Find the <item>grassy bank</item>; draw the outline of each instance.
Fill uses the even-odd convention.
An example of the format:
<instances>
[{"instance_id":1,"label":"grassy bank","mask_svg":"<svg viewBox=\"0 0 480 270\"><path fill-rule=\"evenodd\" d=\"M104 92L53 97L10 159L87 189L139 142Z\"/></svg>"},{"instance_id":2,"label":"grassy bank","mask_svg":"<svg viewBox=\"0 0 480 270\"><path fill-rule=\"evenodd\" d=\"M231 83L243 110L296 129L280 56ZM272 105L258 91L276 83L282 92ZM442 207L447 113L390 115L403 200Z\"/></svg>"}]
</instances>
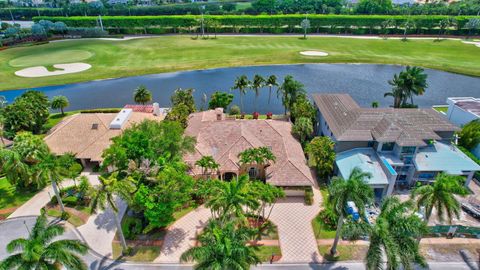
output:
<instances>
[{"instance_id":1,"label":"grassy bank","mask_svg":"<svg viewBox=\"0 0 480 270\"><path fill-rule=\"evenodd\" d=\"M78 40L53 43L35 46L8 49L0 52L0 90L37 87L94 80L175 71L237 66L306 63L372 63L414 65L471 75L480 76L480 48L470 44L464 44L458 40L445 40L438 43L431 39L402 41L397 39L368 39L325 37L309 37L306 41L293 36L233 36L207 40L193 40L188 36L161 36L163 37L120 41L92 40ZM70 62L84 62L92 65L91 69L79 73L37 78L22 78L15 76L14 72L26 67ZM317 57L301 56L298 52L311 49L329 52L329 57Z\"/></svg>"},{"instance_id":2,"label":"grassy bank","mask_svg":"<svg viewBox=\"0 0 480 270\"><path fill-rule=\"evenodd\" d=\"M12 211L7 211L4 215L10 214L13 210L15 208L20 206L27 201L36 194L37 191L33 190L22 190L10 184L6 178L2 177L0 180L0 210L5 209L12 209Z\"/></svg>"}]
</instances>

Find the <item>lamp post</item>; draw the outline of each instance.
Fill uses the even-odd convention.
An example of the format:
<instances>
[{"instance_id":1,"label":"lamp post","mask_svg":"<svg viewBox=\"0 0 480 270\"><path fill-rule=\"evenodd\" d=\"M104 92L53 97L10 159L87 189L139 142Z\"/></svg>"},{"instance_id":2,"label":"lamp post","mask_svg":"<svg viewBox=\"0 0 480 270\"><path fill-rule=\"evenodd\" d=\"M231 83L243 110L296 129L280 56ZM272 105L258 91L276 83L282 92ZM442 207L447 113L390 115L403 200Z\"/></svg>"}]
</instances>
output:
<instances>
[{"instance_id":1,"label":"lamp post","mask_svg":"<svg viewBox=\"0 0 480 270\"><path fill-rule=\"evenodd\" d=\"M204 15L205 5L202 5L201 8L201 25L202 37L203 39L205 34L204 27Z\"/></svg>"}]
</instances>

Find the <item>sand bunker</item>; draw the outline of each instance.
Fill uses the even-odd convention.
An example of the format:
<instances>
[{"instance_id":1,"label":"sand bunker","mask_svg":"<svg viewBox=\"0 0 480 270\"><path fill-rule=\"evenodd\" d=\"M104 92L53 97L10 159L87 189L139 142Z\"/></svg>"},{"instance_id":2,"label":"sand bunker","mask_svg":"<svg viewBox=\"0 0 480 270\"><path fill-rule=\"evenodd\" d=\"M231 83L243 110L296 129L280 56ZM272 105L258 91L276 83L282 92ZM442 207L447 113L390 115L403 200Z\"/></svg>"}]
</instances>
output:
<instances>
[{"instance_id":1,"label":"sand bunker","mask_svg":"<svg viewBox=\"0 0 480 270\"><path fill-rule=\"evenodd\" d=\"M90 64L82 63L70 63L66 64L56 64L52 66L59 70L51 71L47 70L44 66L39 66L26 68L15 72L15 75L22 77L27 77L29 78L42 77L59 75L82 72L89 69L92 67Z\"/></svg>"},{"instance_id":2,"label":"sand bunker","mask_svg":"<svg viewBox=\"0 0 480 270\"><path fill-rule=\"evenodd\" d=\"M468 44L472 44L478 47L480 47L480 42L476 42L462 41L463 43Z\"/></svg>"},{"instance_id":3,"label":"sand bunker","mask_svg":"<svg viewBox=\"0 0 480 270\"><path fill-rule=\"evenodd\" d=\"M319 51L303 51L299 53L302 55L309 56L328 56L328 53Z\"/></svg>"}]
</instances>

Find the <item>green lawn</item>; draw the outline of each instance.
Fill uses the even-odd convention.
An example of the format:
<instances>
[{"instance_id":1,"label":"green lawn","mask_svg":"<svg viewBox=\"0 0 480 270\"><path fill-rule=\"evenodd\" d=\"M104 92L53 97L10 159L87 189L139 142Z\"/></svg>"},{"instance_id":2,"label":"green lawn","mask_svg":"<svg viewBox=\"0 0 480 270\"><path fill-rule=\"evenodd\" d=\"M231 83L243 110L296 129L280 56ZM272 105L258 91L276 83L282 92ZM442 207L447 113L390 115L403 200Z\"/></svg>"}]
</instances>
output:
<instances>
[{"instance_id":1,"label":"green lawn","mask_svg":"<svg viewBox=\"0 0 480 270\"><path fill-rule=\"evenodd\" d=\"M84 224L85 224L81 218L72 214L73 213L69 212L70 216L68 220L67 221L76 227L78 227ZM54 209L48 209L47 211L47 215L54 217L60 218L62 214L62 212L58 210Z\"/></svg>"},{"instance_id":2,"label":"green lawn","mask_svg":"<svg viewBox=\"0 0 480 270\"><path fill-rule=\"evenodd\" d=\"M276 256L281 256L281 250L279 246L259 246L257 251L255 252L262 262L269 262L273 253Z\"/></svg>"},{"instance_id":3,"label":"green lawn","mask_svg":"<svg viewBox=\"0 0 480 270\"><path fill-rule=\"evenodd\" d=\"M27 201L36 194L36 191L25 191L19 190L14 186L9 183L5 177L0 178L0 209L4 209L18 207Z\"/></svg>"},{"instance_id":4,"label":"green lawn","mask_svg":"<svg viewBox=\"0 0 480 270\"><path fill-rule=\"evenodd\" d=\"M65 112L64 116L60 113L56 113L50 114L50 115L47 121L44 126L44 130L47 131L49 130L56 125L62 120L66 117L77 113L80 111L68 111L70 112Z\"/></svg>"},{"instance_id":5,"label":"green lawn","mask_svg":"<svg viewBox=\"0 0 480 270\"><path fill-rule=\"evenodd\" d=\"M328 239L335 238L336 231L334 230L330 230L325 228L325 226L319 217L317 215L312 221L312 225L315 237L317 238L315 239Z\"/></svg>"},{"instance_id":6,"label":"green lawn","mask_svg":"<svg viewBox=\"0 0 480 270\"><path fill-rule=\"evenodd\" d=\"M330 251L331 245L319 245L318 248L321 255L328 261L351 261L349 260L359 261L364 259L366 255L367 249L368 251L368 246L362 245L338 245L337 248L339 255L335 257L330 255Z\"/></svg>"},{"instance_id":7,"label":"green lawn","mask_svg":"<svg viewBox=\"0 0 480 270\"><path fill-rule=\"evenodd\" d=\"M446 40L434 43L433 39L401 41L397 39L363 39L311 36L306 41L293 36L222 36L217 39L205 40L201 39L193 40L188 36L170 36L122 41L92 40L77 40L26 47L11 48L0 52L0 82L9 82L0 84L0 90L24 88L71 83L101 79L175 71L236 66L303 63L369 63L415 65L471 75L480 76L480 48L457 40ZM80 73L38 78L22 78L14 76L14 72L28 66L50 65L54 62L72 62L79 61L91 64L93 68ZM328 57L312 57L299 55L300 51L313 49L328 52Z\"/></svg>"},{"instance_id":8,"label":"green lawn","mask_svg":"<svg viewBox=\"0 0 480 270\"><path fill-rule=\"evenodd\" d=\"M112 243L113 255L113 259L118 259L130 261L145 262L150 262L157 258L160 254L161 247L155 246L144 246L132 247L132 255L128 256L121 256L121 251L122 249L120 244L118 243Z\"/></svg>"}]
</instances>

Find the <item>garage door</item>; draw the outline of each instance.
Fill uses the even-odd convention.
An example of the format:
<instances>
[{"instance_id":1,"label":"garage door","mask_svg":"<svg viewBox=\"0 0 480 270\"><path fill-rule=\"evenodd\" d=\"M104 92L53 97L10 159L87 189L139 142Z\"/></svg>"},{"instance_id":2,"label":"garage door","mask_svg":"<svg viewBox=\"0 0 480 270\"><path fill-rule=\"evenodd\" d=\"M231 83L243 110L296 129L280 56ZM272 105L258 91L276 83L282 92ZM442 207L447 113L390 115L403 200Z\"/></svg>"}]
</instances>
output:
<instances>
[{"instance_id":1,"label":"garage door","mask_svg":"<svg viewBox=\"0 0 480 270\"><path fill-rule=\"evenodd\" d=\"M304 197L305 193L306 192L302 189L303 190L284 190L286 195L286 196L293 197Z\"/></svg>"}]
</instances>

